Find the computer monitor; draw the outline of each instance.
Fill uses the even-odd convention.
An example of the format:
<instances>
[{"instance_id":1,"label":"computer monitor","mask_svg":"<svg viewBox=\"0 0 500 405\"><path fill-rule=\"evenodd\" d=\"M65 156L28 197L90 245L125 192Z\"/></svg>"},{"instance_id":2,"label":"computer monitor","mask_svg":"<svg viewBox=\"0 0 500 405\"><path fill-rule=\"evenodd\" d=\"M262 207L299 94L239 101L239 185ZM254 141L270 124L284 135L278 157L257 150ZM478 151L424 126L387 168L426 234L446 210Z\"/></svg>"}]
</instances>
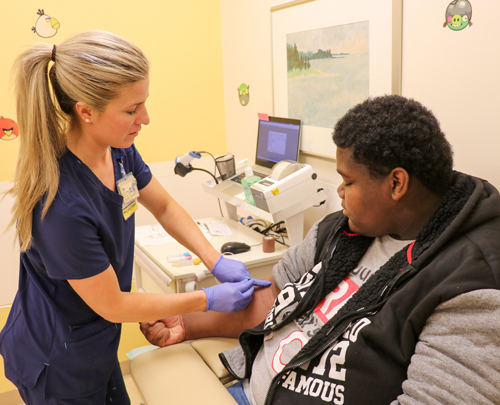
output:
<instances>
[{"instance_id":1,"label":"computer monitor","mask_svg":"<svg viewBox=\"0 0 500 405\"><path fill-rule=\"evenodd\" d=\"M256 157L256 164L264 167L271 168L279 161L286 160L298 161L301 132L301 120L297 119L275 117L269 116L269 121L265 120L259 120Z\"/></svg>"}]
</instances>

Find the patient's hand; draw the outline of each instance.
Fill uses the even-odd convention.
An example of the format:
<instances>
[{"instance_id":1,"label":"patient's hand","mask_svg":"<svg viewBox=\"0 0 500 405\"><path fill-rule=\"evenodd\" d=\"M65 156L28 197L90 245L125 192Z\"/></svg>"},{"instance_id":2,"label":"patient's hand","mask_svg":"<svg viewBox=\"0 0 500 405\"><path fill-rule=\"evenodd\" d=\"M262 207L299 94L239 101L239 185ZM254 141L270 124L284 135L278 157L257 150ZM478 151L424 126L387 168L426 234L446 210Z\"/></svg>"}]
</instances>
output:
<instances>
[{"instance_id":1,"label":"patient's hand","mask_svg":"<svg viewBox=\"0 0 500 405\"><path fill-rule=\"evenodd\" d=\"M181 342L185 340L186 333L182 316L179 315L160 320L140 323L140 329L150 343L161 347L170 345Z\"/></svg>"}]
</instances>

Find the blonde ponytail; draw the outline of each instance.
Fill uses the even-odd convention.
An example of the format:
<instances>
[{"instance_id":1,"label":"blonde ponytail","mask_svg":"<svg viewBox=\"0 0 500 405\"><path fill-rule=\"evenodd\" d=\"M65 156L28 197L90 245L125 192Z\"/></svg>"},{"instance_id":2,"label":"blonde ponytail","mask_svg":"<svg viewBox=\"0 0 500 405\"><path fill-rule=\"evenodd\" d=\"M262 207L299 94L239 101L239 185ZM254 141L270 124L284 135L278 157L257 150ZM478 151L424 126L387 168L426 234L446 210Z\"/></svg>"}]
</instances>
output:
<instances>
[{"instance_id":1,"label":"blonde ponytail","mask_svg":"<svg viewBox=\"0 0 500 405\"><path fill-rule=\"evenodd\" d=\"M42 220L57 194L59 183L59 160L66 151L66 130L69 125L78 126L74 107L77 101L85 102L98 111L104 111L109 102L117 96L123 87L146 78L149 73L149 62L140 49L123 38L104 31L93 30L79 33L55 47L47 44L38 44L27 50L17 57L13 67L13 76L15 83L16 105L21 145L15 175L13 188L6 193L15 196L11 225L16 225L20 242L21 252L31 248L33 209L41 199L45 199L42 214ZM55 60L49 72L50 59Z\"/></svg>"},{"instance_id":2,"label":"blonde ponytail","mask_svg":"<svg viewBox=\"0 0 500 405\"><path fill-rule=\"evenodd\" d=\"M8 192L16 197L13 209L13 216L11 224L16 224L22 252L31 246L32 212L37 202L46 194L47 198L43 212L44 216L57 193L59 181L59 169L58 161L66 149L65 128L65 120L56 107L50 91L47 71L52 53L52 46L45 44L39 44L25 51L17 57L13 68L15 84L17 118L20 131L20 149L16 169L13 188Z\"/></svg>"}]
</instances>

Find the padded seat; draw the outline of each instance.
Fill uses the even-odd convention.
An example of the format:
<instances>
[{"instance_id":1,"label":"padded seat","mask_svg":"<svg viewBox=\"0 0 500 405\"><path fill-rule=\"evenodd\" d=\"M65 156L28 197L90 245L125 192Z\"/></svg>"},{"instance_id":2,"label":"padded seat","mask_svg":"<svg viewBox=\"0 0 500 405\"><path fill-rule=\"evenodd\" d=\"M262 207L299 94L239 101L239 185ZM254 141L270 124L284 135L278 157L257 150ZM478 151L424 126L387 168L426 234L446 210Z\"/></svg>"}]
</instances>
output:
<instances>
[{"instance_id":1,"label":"padded seat","mask_svg":"<svg viewBox=\"0 0 500 405\"><path fill-rule=\"evenodd\" d=\"M238 339L218 338L205 338L182 343L146 352L133 358L130 364L130 372L147 405L163 405L167 403L189 405L235 405L236 403L223 384L231 381L232 377L223 366L217 354L238 344Z\"/></svg>"},{"instance_id":2,"label":"padded seat","mask_svg":"<svg viewBox=\"0 0 500 405\"><path fill-rule=\"evenodd\" d=\"M237 339L227 338L204 338L190 341L191 345L221 382L225 385L235 379L234 378L223 365L219 358L218 354L230 349L239 343Z\"/></svg>"}]
</instances>

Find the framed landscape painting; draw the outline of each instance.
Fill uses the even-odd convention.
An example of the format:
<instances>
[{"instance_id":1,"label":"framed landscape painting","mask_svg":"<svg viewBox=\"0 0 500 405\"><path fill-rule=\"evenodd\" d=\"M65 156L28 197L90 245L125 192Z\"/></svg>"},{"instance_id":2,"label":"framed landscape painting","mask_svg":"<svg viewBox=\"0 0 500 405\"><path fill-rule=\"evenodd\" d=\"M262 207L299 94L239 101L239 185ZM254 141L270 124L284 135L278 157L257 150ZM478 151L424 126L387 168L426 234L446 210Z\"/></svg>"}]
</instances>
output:
<instances>
[{"instance_id":1,"label":"framed landscape painting","mask_svg":"<svg viewBox=\"0 0 500 405\"><path fill-rule=\"evenodd\" d=\"M303 124L301 152L328 157L335 157L335 148L331 136L335 123L353 106L371 96L387 94L400 94L401 68L401 0L352 0L348 2L340 0L319 0L287 3L271 9L272 31L273 89L274 115L301 119Z\"/></svg>"}]
</instances>

